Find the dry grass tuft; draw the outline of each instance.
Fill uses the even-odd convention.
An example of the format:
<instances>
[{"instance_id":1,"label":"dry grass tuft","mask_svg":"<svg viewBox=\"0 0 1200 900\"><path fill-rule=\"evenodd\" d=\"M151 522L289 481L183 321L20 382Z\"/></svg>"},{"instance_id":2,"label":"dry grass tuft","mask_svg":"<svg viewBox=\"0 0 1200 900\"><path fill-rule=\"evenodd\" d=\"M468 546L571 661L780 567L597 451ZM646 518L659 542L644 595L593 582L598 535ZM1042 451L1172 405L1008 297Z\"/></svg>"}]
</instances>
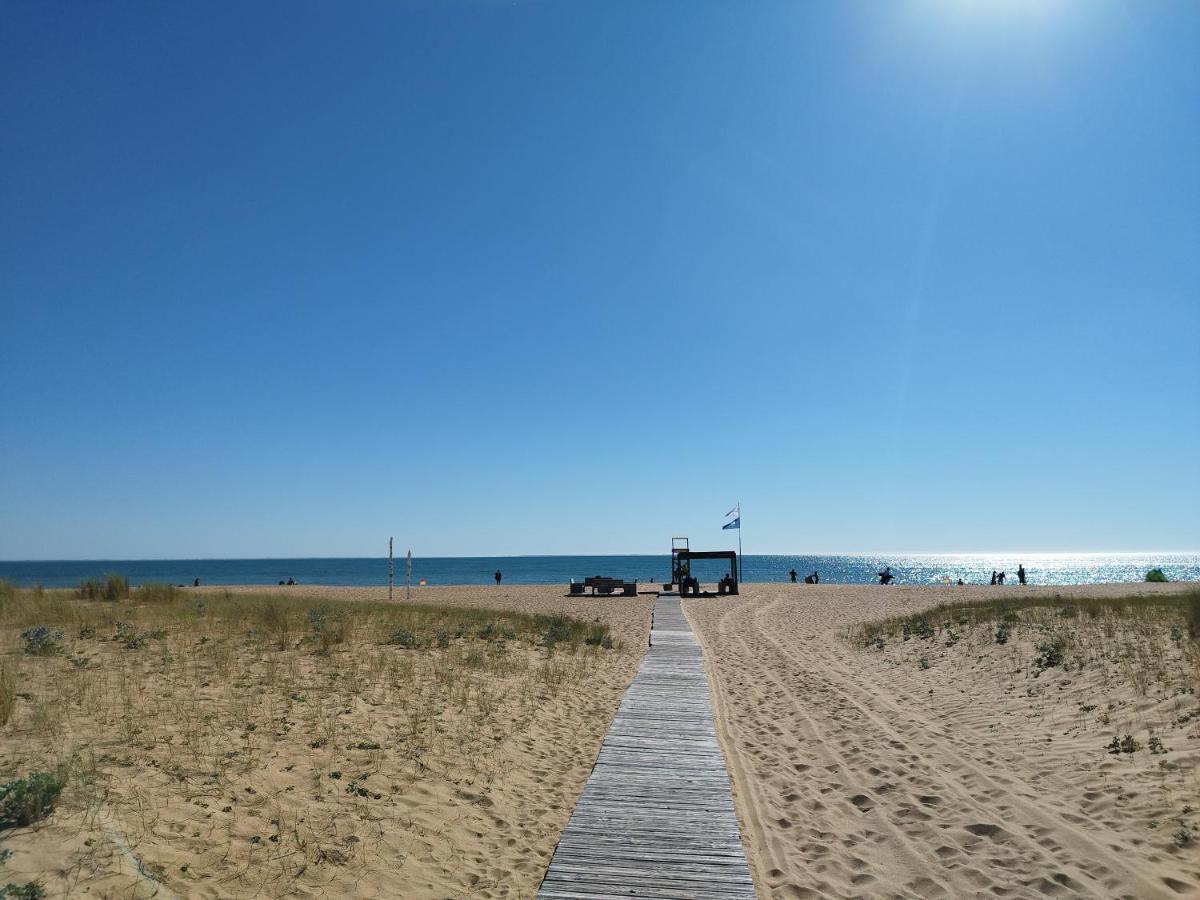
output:
<instances>
[{"instance_id":1,"label":"dry grass tuft","mask_svg":"<svg viewBox=\"0 0 1200 900\"><path fill-rule=\"evenodd\" d=\"M536 787L558 763L539 763L527 743L534 734L538 753L571 754L580 736L619 696L615 674L636 666L604 624L560 616L463 607L181 589L149 584L131 591L120 577L82 585L77 591L29 591L0 586L0 783L38 772L61 772L64 786L56 810L19 846L21 858L33 861L40 846L54 863L48 890L119 895L131 884L167 886L178 895L215 892L223 896L283 896L299 893L354 894L365 861L386 858L385 878L455 877L436 861L466 851L449 823L472 822L469 840L504 827L486 819L490 790L528 803L526 817L544 817L559 786ZM536 869L488 876L495 891L512 895L536 888ZM448 881L436 889L442 895L472 893L472 885ZM53 639L53 652L25 652L43 633ZM603 680L601 704L592 683Z\"/></svg>"}]
</instances>

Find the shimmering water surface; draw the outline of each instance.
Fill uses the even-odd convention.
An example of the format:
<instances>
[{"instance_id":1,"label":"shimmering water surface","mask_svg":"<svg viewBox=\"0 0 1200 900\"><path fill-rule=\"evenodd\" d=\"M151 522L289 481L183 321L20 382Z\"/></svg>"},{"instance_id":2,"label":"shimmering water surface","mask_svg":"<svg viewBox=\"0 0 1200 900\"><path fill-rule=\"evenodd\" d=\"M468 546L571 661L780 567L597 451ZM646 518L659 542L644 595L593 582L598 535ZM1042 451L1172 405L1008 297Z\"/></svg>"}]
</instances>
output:
<instances>
[{"instance_id":1,"label":"shimmering water surface","mask_svg":"<svg viewBox=\"0 0 1200 900\"><path fill-rule=\"evenodd\" d=\"M900 584L927 584L962 579L969 583L988 583L992 570L1004 570L1014 584L1018 565L1024 563L1031 584L1067 584L1142 581L1150 567L1161 567L1170 580L1200 581L1200 553L1101 553L1089 554L860 555L747 555L742 561L744 582L784 582L793 567L801 578L817 569L822 583L869 583L883 566L890 565ZM272 584L291 578L302 584L362 586L387 584L387 560L382 558L307 558L299 559L41 561L0 563L0 578L24 586L64 587L112 572L121 573L134 584L153 582L189 584L198 576L203 584ZM658 583L669 577L669 555L658 555L413 558L413 584L424 578L429 584L490 584L496 570L502 571L504 584L559 584L597 574ZM702 581L716 581L726 572L724 563L696 563L693 568ZM397 585L405 581L404 558L395 560Z\"/></svg>"}]
</instances>

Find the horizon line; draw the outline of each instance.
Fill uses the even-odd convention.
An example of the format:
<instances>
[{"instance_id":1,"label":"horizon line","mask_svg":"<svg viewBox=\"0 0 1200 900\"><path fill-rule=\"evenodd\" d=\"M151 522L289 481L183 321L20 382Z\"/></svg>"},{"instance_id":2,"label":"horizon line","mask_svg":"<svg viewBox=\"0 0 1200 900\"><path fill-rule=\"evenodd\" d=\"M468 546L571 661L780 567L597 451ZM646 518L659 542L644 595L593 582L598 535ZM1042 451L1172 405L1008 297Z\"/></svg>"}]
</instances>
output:
<instances>
[{"instance_id":1,"label":"horizon line","mask_svg":"<svg viewBox=\"0 0 1200 900\"><path fill-rule=\"evenodd\" d=\"M1200 550L1175 550L1152 549L1144 550L1031 551L1027 550L950 551L918 551L884 550L779 552L746 553L742 556L812 557L817 556L903 556L922 557L1023 556L1027 557L1115 555L1119 556L1172 555L1200 555ZM387 560L387 555L368 555L364 556L245 556L168 557L164 556L119 558L115 557L0 559L0 564L66 562L211 562L216 561L243 562L263 560L351 560L370 559ZM653 553L639 552L577 553L528 553L445 555L432 554L421 556L414 554L414 559L507 559L627 556L668 556L666 551ZM393 557L402 560L406 558L406 553Z\"/></svg>"}]
</instances>

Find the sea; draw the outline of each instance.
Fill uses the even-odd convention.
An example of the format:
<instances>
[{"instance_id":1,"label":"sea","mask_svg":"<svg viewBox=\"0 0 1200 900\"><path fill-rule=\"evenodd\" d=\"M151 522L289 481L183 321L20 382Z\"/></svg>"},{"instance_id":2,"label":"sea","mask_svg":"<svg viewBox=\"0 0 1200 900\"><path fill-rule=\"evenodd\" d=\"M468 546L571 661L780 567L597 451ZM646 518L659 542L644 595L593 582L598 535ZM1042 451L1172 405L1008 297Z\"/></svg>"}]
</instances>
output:
<instances>
[{"instance_id":1,"label":"sea","mask_svg":"<svg viewBox=\"0 0 1200 900\"><path fill-rule=\"evenodd\" d=\"M742 582L786 582L793 568L801 578L816 571L822 584L865 584L876 580L876 573L888 565L900 584L988 583L993 571L1005 571L1013 584L1019 564L1026 568L1028 583L1057 585L1143 581L1150 568L1160 568L1170 581L1200 581L1200 553L1138 553L986 554L933 554L747 555L742 558ZM192 584L197 577L205 585L274 584L291 579L300 584L339 586L385 586L388 582L388 559L376 558L336 558L0 561L0 579L24 587L74 587L82 580L118 573L135 585L149 583ZM671 558L665 553L650 555L460 557L413 557L411 579L412 585L491 585L498 570L504 584L562 584L596 575L648 583L669 580ZM693 572L703 582L715 582L727 573L727 564L719 561L694 561ZM394 563L395 583L402 586L408 577L405 558L399 556Z\"/></svg>"}]
</instances>

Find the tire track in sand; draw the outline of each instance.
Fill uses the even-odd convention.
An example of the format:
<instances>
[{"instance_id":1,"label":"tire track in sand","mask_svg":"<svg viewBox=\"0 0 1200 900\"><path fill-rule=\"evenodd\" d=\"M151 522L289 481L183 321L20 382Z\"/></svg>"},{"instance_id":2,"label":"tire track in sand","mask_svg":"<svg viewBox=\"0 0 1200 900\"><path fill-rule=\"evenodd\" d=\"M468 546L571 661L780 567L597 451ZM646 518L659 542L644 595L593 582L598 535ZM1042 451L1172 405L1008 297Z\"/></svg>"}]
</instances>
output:
<instances>
[{"instance_id":1,"label":"tire track in sand","mask_svg":"<svg viewBox=\"0 0 1200 900\"><path fill-rule=\"evenodd\" d=\"M1103 835L1094 836L1029 783L1020 760L1003 760L985 734L955 737L959 723L934 716L928 701L851 662L851 652L836 632L853 620L888 615L896 610L856 606L849 614L827 595L756 597L752 594L737 601L689 602L687 610L705 647L720 733L734 781L736 799L760 895L774 897L860 896L967 897L1123 896L1145 898L1174 897L1149 865L1129 856L1115 860ZM892 606L901 595L886 596Z\"/></svg>"}]
</instances>

